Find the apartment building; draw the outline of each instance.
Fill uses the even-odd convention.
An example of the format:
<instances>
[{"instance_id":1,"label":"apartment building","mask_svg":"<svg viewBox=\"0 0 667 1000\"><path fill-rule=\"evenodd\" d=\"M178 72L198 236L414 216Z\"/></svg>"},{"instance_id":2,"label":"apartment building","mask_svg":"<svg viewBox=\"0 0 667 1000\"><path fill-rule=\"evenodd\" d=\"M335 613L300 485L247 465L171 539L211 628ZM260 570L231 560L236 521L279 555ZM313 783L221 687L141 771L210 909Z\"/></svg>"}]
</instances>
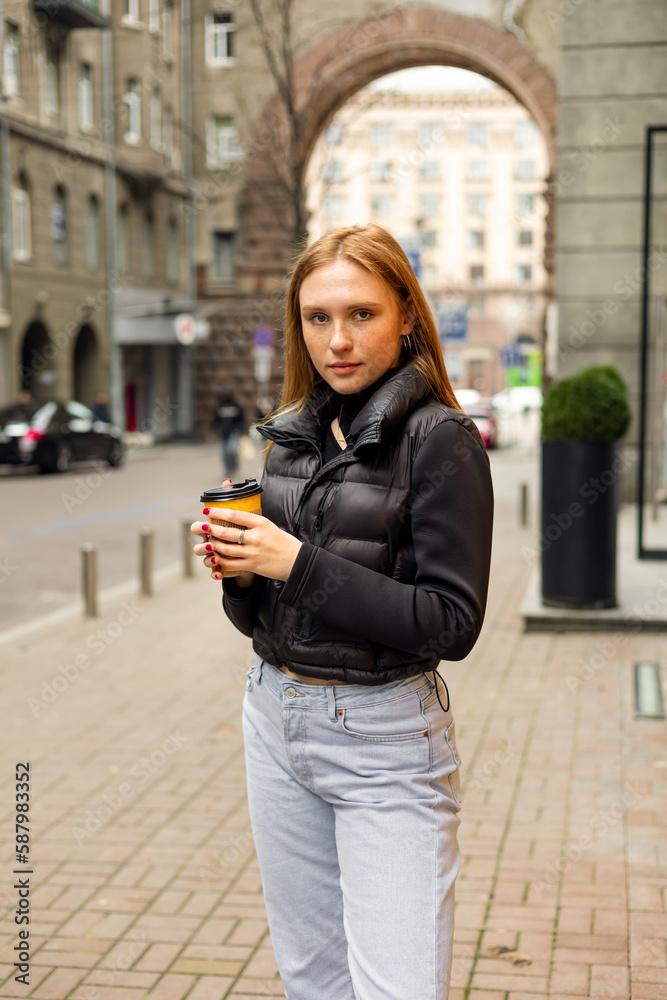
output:
<instances>
[{"instance_id":1,"label":"apartment building","mask_svg":"<svg viewBox=\"0 0 667 1000\"><path fill-rule=\"evenodd\" d=\"M162 0L114 0L105 10L94 0L17 0L1 10L2 100L0 107L3 234L0 330L0 404L15 397L20 388L28 388L36 398L75 398L88 405L98 389L111 389L114 418L129 430L150 430L158 437L190 431L192 404L190 349L178 340L174 318L193 309L188 266L188 182L183 163L183 128L188 120L181 53L181 7Z\"/></svg>"},{"instance_id":2,"label":"apartment building","mask_svg":"<svg viewBox=\"0 0 667 1000\"><path fill-rule=\"evenodd\" d=\"M489 85L489 89L412 94L366 88L342 107L314 150L307 177L311 238L339 226L372 220L386 227L407 250L439 323L447 367L454 387L476 387L485 397L505 387L507 374L500 362L500 348L516 343L523 356L541 350L545 310L549 298L548 276L543 265L546 205L542 196L549 165L543 137L523 106L503 89Z\"/></svg>"}]
</instances>

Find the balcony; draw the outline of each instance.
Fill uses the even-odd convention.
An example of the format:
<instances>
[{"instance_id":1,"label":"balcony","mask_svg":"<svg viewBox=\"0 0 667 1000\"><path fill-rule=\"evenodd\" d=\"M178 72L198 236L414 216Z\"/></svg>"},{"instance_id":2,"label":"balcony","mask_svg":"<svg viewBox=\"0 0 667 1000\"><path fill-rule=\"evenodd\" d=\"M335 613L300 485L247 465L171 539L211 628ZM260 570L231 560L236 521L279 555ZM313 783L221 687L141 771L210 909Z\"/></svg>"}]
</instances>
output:
<instances>
[{"instance_id":1,"label":"balcony","mask_svg":"<svg viewBox=\"0 0 667 1000\"><path fill-rule=\"evenodd\" d=\"M76 28L106 28L111 21L101 13L99 0L33 0L34 12L44 14L51 20L69 29Z\"/></svg>"}]
</instances>

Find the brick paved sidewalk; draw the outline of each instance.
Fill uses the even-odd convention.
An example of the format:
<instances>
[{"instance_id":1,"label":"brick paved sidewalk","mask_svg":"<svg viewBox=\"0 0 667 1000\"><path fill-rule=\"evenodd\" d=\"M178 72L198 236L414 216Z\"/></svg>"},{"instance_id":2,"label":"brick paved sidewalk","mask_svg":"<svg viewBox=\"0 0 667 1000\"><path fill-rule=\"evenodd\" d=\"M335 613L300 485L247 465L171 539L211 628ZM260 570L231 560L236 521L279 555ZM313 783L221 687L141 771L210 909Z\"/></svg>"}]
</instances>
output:
<instances>
[{"instance_id":1,"label":"brick paved sidewalk","mask_svg":"<svg viewBox=\"0 0 667 1000\"><path fill-rule=\"evenodd\" d=\"M0 997L28 996L42 1000L235 1000L284 995L273 957L246 805L240 714L251 644L223 618L216 586L201 569L196 580L163 584L154 596L107 607L98 622L70 622L0 651L0 700L3 710L0 810L3 820ZM621 647L606 634L522 634L518 611L530 570L519 550L533 534L516 526L515 505L497 500L491 591L483 636L466 662L440 665L452 697L463 764L462 869L457 885L456 959L450 1000L532 1000L595 997L667 998L667 728L664 722L633 720L632 663L640 659L664 660L667 636L636 633ZM17 892L12 887L13 764L28 758L32 769L33 884L31 925L32 967L29 988L14 982Z\"/></svg>"}]
</instances>

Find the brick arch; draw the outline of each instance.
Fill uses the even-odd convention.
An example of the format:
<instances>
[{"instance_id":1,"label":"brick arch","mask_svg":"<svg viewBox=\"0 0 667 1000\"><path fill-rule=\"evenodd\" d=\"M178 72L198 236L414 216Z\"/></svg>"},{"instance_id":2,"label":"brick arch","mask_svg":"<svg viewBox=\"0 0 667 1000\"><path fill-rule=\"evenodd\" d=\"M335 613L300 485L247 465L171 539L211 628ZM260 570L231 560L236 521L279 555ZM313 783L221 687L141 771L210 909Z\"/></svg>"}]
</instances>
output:
<instances>
[{"instance_id":1,"label":"brick arch","mask_svg":"<svg viewBox=\"0 0 667 1000\"><path fill-rule=\"evenodd\" d=\"M296 65L297 108L301 110L302 132L297 155L304 171L315 143L328 121L352 95L376 79L401 69L429 65L451 65L480 73L509 91L529 111L545 138L550 165L549 180L556 174L557 90L551 76L512 35L477 18L435 9L408 8L379 16L370 16L331 34L314 46ZM240 227L245 237L238 269L240 292L267 293L282 287L284 273L293 252L286 239L291 209L270 165L285 155L285 120L281 102L273 95L258 126L247 165L246 182L238 203ZM548 206L545 265L552 279L555 218L553 199L548 195Z\"/></svg>"}]
</instances>

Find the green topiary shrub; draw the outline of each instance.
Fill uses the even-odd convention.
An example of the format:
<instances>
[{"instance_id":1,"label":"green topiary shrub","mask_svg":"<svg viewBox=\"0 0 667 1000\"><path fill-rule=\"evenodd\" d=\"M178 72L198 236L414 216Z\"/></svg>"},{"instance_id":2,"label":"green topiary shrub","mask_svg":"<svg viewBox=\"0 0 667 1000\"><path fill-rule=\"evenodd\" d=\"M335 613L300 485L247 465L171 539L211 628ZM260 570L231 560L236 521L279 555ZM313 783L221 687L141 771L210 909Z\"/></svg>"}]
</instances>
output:
<instances>
[{"instance_id":1,"label":"green topiary shrub","mask_svg":"<svg viewBox=\"0 0 667 1000\"><path fill-rule=\"evenodd\" d=\"M543 440L603 442L619 440L626 432L631 420L631 413L627 398L627 389L617 370L611 365L592 366L554 384L543 401L541 431Z\"/></svg>"}]
</instances>

